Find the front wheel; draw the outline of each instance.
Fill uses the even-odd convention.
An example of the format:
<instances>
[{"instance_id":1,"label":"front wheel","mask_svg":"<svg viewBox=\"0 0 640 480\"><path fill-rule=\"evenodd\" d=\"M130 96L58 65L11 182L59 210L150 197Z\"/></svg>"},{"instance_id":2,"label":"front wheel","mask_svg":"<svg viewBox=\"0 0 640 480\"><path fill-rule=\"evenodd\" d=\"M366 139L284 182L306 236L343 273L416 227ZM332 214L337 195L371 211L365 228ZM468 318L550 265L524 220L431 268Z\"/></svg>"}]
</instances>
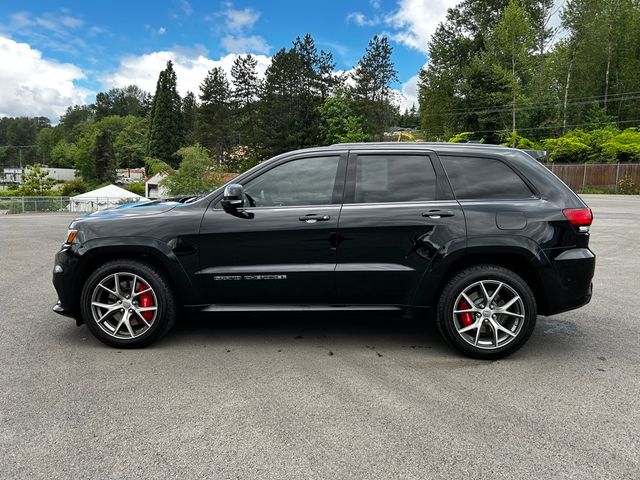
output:
<instances>
[{"instance_id":1,"label":"front wheel","mask_svg":"<svg viewBox=\"0 0 640 480\"><path fill-rule=\"evenodd\" d=\"M494 265L478 265L464 270L452 278L443 289L438 305L437 318L438 327L443 335L451 344L464 353L475 358L494 359L504 357L514 352L527 342L533 331L537 315L535 298L530 288L522 278L510 270Z\"/></svg>"},{"instance_id":2,"label":"front wheel","mask_svg":"<svg viewBox=\"0 0 640 480\"><path fill-rule=\"evenodd\" d=\"M87 327L99 340L108 345L120 348L135 348L144 346L165 334L175 322L176 314L176 304L174 295L164 275L148 264L133 260L123 259L108 262L101 266L88 278L83 287L81 298L81 311Z\"/></svg>"}]
</instances>

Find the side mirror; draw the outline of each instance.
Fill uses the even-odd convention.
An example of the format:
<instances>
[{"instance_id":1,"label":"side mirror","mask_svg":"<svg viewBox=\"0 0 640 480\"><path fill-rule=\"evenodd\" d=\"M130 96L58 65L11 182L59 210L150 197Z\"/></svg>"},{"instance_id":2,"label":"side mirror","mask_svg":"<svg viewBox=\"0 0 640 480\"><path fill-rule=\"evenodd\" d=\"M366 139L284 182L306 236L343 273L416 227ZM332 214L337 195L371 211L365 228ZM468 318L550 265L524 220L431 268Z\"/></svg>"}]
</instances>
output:
<instances>
[{"instance_id":1,"label":"side mirror","mask_svg":"<svg viewBox=\"0 0 640 480\"><path fill-rule=\"evenodd\" d=\"M225 211L236 211L244 206L244 197L243 186L240 184L230 184L225 187L223 198L221 204Z\"/></svg>"}]
</instances>

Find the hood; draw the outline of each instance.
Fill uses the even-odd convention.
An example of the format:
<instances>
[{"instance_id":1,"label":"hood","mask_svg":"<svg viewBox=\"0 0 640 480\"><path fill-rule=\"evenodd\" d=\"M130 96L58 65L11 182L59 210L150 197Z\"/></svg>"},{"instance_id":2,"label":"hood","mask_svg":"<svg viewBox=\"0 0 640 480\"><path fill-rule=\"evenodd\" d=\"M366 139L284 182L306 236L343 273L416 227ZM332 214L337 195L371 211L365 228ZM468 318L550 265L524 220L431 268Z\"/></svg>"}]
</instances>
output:
<instances>
[{"instance_id":1,"label":"hood","mask_svg":"<svg viewBox=\"0 0 640 480\"><path fill-rule=\"evenodd\" d=\"M169 211L182 204L180 202L170 201L151 201L149 202L135 202L126 204L112 208L99 210L83 217L83 220L89 220L93 218L117 218L135 216L142 216L160 214Z\"/></svg>"}]
</instances>

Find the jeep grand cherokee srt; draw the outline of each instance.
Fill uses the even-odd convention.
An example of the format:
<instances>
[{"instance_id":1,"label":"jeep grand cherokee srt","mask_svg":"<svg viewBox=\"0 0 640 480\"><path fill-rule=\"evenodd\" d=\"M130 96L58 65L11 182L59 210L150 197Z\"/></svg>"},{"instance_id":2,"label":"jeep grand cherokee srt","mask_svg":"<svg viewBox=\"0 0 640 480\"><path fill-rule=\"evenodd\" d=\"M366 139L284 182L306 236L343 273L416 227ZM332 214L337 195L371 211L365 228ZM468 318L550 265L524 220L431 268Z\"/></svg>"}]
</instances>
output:
<instances>
[{"instance_id":1,"label":"jeep grand cherokee srt","mask_svg":"<svg viewBox=\"0 0 640 480\"><path fill-rule=\"evenodd\" d=\"M119 348L144 346L168 332L183 308L212 313L234 311L277 311L412 310L425 318L434 317L444 338L467 355L482 358L498 358L516 351L531 336L538 314L549 315L583 306L591 297L595 258L588 246L592 213L585 203L545 167L522 151L497 146L418 143L341 144L282 154L249 170L229 184L193 201L150 203L100 211L72 222L65 244L56 255L53 282L60 298L54 310L83 322L100 341Z\"/></svg>"}]
</instances>

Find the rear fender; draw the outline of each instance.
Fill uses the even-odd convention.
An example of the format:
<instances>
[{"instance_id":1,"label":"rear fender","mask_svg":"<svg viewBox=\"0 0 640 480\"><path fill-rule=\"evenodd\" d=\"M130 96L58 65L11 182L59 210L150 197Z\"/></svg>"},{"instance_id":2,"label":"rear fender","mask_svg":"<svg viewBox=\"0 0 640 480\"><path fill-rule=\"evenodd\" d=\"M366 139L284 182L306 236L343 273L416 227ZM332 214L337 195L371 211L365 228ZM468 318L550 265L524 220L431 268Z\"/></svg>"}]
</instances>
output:
<instances>
[{"instance_id":1,"label":"rear fender","mask_svg":"<svg viewBox=\"0 0 640 480\"><path fill-rule=\"evenodd\" d=\"M498 236L474 237L468 239L468 243L466 248L451 251L438 265L434 264L434 268L423 276L416 298L416 305L435 307L441 291L449 279L458 272L472 265L485 264L497 264L514 271L525 279L530 285L538 301L541 311L546 310L546 292L542 279L553 273L553 267L546 255L537 243L526 237L515 235L500 235Z\"/></svg>"}]
</instances>

